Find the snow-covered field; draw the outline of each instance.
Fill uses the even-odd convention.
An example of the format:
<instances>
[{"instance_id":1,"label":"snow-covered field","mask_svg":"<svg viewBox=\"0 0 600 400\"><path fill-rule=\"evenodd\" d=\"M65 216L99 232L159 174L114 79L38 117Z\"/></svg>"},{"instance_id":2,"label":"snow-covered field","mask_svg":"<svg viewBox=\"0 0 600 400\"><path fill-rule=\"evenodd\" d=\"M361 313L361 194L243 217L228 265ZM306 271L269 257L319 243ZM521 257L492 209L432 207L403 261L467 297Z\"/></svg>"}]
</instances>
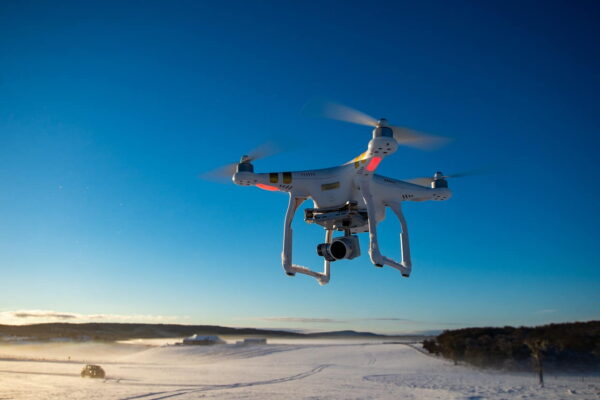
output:
<instances>
[{"instance_id":1,"label":"snow-covered field","mask_svg":"<svg viewBox=\"0 0 600 400\"><path fill-rule=\"evenodd\" d=\"M512 374L477 370L428 356L407 345L376 342L343 341L280 342L263 346L237 346L232 344L211 346L151 346L139 343L101 344L89 343L57 343L38 345L0 345L0 399L112 399L135 400L219 398L228 399L460 399L471 400L496 399L600 399L600 378L596 376L547 376L546 388L539 388L532 374ZM84 363L98 363L106 370L107 379L83 379L79 375Z\"/></svg>"}]
</instances>

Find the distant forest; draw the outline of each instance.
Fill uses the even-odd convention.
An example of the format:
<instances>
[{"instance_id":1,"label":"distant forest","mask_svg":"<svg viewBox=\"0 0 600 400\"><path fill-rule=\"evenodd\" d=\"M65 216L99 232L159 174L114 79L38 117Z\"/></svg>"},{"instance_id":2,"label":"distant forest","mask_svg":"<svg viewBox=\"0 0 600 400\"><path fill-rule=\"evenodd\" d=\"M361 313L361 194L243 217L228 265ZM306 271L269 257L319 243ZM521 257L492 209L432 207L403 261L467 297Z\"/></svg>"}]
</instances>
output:
<instances>
[{"instance_id":1,"label":"distant forest","mask_svg":"<svg viewBox=\"0 0 600 400\"><path fill-rule=\"evenodd\" d=\"M554 324L536 327L470 328L446 331L433 339L424 340L423 345L428 352L453 360L455 363L464 362L480 367L487 367L511 370L520 370L531 369L532 364L536 364L539 369L543 363L545 370L593 370L600 371L600 321Z\"/></svg>"}]
</instances>

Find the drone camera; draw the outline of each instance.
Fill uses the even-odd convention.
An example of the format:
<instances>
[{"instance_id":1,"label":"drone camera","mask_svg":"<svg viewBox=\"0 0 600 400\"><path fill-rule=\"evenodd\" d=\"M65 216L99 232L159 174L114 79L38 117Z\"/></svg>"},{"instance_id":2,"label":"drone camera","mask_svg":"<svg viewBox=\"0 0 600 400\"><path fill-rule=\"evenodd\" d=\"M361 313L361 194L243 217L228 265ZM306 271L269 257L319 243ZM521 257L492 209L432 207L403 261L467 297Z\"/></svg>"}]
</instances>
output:
<instances>
[{"instance_id":1,"label":"drone camera","mask_svg":"<svg viewBox=\"0 0 600 400\"><path fill-rule=\"evenodd\" d=\"M360 256L360 250L358 236L354 235L350 235L342 237L336 238L330 243L322 243L317 246L317 251L318 255L323 257L329 261L336 261L342 259L352 259Z\"/></svg>"}]
</instances>

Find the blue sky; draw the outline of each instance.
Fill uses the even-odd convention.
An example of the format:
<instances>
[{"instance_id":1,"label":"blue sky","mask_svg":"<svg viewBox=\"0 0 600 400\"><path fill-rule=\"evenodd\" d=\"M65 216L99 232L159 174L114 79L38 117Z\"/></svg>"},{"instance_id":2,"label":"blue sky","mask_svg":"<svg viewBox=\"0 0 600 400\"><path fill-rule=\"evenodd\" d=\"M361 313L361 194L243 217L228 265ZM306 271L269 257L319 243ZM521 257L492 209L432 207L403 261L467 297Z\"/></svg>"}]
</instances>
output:
<instances>
[{"instance_id":1,"label":"blue sky","mask_svg":"<svg viewBox=\"0 0 600 400\"><path fill-rule=\"evenodd\" d=\"M72 315L68 320L141 320L318 330L353 329L397 333L480 325L526 325L600 318L600 295L598 186L596 182L600 95L598 5L594 2L275 2L4 2L0 7L0 315L4 322L55 320L53 312ZM335 100L400 125L455 138L451 144L433 153L403 148L382 164L377 172L402 179L494 165L494 173L451 181L454 197L445 203L409 203L404 207L411 235L414 272L408 280L391 268L377 269L368 262L366 237L362 237L363 257L332 264L332 282L323 288L307 277L287 278L280 266L282 225L287 199L284 194L202 181L197 175L233 160L268 139L294 145L292 150L255 163L256 171L311 169L342 164L365 150L370 136L369 128L305 116L301 108L314 98ZM322 229L295 222L295 261L318 269L322 264L314 249L322 240ZM383 251L398 258L398 223L389 215L381 227Z\"/></svg>"}]
</instances>

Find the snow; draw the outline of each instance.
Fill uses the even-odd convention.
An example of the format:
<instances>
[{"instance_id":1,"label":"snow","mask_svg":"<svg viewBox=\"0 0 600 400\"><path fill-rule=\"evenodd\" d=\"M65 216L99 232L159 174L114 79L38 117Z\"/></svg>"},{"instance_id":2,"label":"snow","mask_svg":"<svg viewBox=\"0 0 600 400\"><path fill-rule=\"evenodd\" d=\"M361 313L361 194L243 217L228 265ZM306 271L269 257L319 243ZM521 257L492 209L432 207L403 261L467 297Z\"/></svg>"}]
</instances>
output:
<instances>
[{"instance_id":1,"label":"snow","mask_svg":"<svg viewBox=\"0 0 600 400\"><path fill-rule=\"evenodd\" d=\"M545 389L538 386L534 375L479 370L423 354L418 348L403 344L387 344L380 341L339 340L317 341L279 340L277 344L236 346L232 344L219 344L211 346L156 346L122 343L107 344L93 343L51 343L32 345L0 345L0 399L106 399L139 400L216 398L223 399L409 399L476 400L525 399L529 400L596 399L600 397L600 376L547 376ZM107 374L107 379L84 379L78 375L86 363L100 364Z\"/></svg>"}]
</instances>

